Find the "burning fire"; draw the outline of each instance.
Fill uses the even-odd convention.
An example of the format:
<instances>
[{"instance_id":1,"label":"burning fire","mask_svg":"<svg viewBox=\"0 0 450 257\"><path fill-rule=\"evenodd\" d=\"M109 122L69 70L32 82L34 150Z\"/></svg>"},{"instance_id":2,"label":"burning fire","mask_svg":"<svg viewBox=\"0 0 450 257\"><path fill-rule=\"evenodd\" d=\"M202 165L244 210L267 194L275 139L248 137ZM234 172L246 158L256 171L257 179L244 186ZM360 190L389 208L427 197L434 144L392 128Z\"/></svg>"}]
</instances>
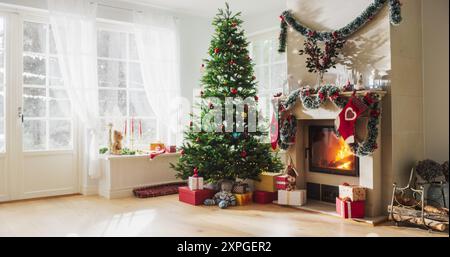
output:
<instances>
[{"instance_id":1,"label":"burning fire","mask_svg":"<svg viewBox=\"0 0 450 257\"><path fill-rule=\"evenodd\" d=\"M353 159L354 161L353 153L351 149L348 144L346 144L344 140L341 138L339 138L339 147L336 153L335 159L334 162L336 168L340 169L344 169L348 170L353 168Z\"/></svg>"}]
</instances>

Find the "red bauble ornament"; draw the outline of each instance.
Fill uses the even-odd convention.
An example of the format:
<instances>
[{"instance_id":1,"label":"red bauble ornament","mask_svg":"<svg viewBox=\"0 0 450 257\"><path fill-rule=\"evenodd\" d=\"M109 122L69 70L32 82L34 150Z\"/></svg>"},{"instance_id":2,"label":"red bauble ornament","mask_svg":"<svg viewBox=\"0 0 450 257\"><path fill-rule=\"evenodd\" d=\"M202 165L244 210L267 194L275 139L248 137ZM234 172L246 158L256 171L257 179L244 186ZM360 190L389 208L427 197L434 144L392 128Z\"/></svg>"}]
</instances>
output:
<instances>
[{"instance_id":1,"label":"red bauble ornament","mask_svg":"<svg viewBox=\"0 0 450 257\"><path fill-rule=\"evenodd\" d=\"M240 155L241 155L242 158L245 158L247 156L247 152L244 150L243 150Z\"/></svg>"},{"instance_id":2,"label":"red bauble ornament","mask_svg":"<svg viewBox=\"0 0 450 257\"><path fill-rule=\"evenodd\" d=\"M212 109L214 108L214 105L211 103L209 103L208 106L211 110Z\"/></svg>"},{"instance_id":3,"label":"red bauble ornament","mask_svg":"<svg viewBox=\"0 0 450 257\"><path fill-rule=\"evenodd\" d=\"M180 155L182 155L183 157L184 153L184 149L181 149L180 151Z\"/></svg>"},{"instance_id":4,"label":"red bauble ornament","mask_svg":"<svg viewBox=\"0 0 450 257\"><path fill-rule=\"evenodd\" d=\"M284 21L284 16L280 15L279 17L280 21Z\"/></svg>"},{"instance_id":5,"label":"red bauble ornament","mask_svg":"<svg viewBox=\"0 0 450 257\"><path fill-rule=\"evenodd\" d=\"M234 27L238 26L237 25L237 23L236 22L232 22L231 26Z\"/></svg>"},{"instance_id":6,"label":"red bauble ornament","mask_svg":"<svg viewBox=\"0 0 450 257\"><path fill-rule=\"evenodd\" d=\"M189 126L192 127L193 126L193 122L191 121L190 120Z\"/></svg>"},{"instance_id":7,"label":"red bauble ornament","mask_svg":"<svg viewBox=\"0 0 450 257\"><path fill-rule=\"evenodd\" d=\"M220 50L218 49L220 48L215 48L214 51L215 54L218 54Z\"/></svg>"},{"instance_id":8,"label":"red bauble ornament","mask_svg":"<svg viewBox=\"0 0 450 257\"><path fill-rule=\"evenodd\" d=\"M315 31L310 30L307 35L310 37L313 37L315 35Z\"/></svg>"},{"instance_id":9,"label":"red bauble ornament","mask_svg":"<svg viewBox=\"0 0 450 257\"><path fill-rule=\"evenodd\" d=\"M254 76L252 76L252 80L255 80L257 78Z\"/></svg>"},{"instance_id":10,"label":"red bauble ornament","mask_svg":"<svg viewBox=\"0 0 450 257\"><path fill-rule=\"evenodd\" d=\"M259 99L259 97L255 95L254 97L255 101L258 101Z\"/></svg>"},{"instance_id":11,"label":"red bauble ornament","mask_svg":"<svg viewBox=\"0 0 450 257\"><path fill-rule=\"evenodd\" d=\"M233 94L237 94L238 92L239 91L235 88L231 88L231 93Z\"/></svg>"},{"instance_id":12,"label":"red bauble ornament","mask_svg":"<svg viewBox=\"0 0 450 257\"><path fill-rule=\"evenodd\" d=\"M230 60L229 64L232 65L236 64L235 63L235 61L234 60Z\"/></svg>"}]
</instances>

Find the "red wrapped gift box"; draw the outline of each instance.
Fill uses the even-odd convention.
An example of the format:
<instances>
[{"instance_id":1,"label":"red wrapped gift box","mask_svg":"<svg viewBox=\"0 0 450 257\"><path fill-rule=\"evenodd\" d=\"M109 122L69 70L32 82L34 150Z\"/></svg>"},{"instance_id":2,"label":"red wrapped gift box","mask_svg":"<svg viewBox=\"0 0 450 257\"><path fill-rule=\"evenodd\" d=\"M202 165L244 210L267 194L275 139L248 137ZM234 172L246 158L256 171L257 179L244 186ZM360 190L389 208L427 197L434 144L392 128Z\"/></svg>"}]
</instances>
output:
<instances>
[{"instance_id":1,"label":"red wrapped gift box","mask_svg":"<svg viewBox=\"0 0 450 257\"><path fill-rule=\"evenodd\" d=\"M256 191L255 191L253 193L253 200L255 203L264 204L272 203L275 200L277 200L277 196L278 196L277 192Z\"/></svg>"},{"instance_id":2,"label":"red wrapped gift box","mask_svg":"<svg viewBox=\"0 0 450 257\"><path fill-rule=\"evenodd\" d=\"M286 175L281 175L276 177L276 188L280 190L286 190L288 187L289 183L288 178L290 176Z\"/></svg>"},{"instance_id":3,"label":"red wrapped gift box","mask_svg":"<svg viewBox=\"0 0 450 257\"><path fill-rule=\"evenodd\" d=\"M203 204L204 200L214 197L215 191L208 189L197 190L193 191L189 189L190 188L186 186L184 187L179 187L179 201L194 205L198 205Z\"/></svg>"},{"instance_id":4,"label":"red wrapped gift box","mask_svg":"<svg viewBox=\"0 0 450 257\"><path fill-rule=\"evenodd\" d=\"M349 218L364 218L365 214L365 201L344 201L341 199L337 197L336 200L336 211L341 217L346 219Z\"/></svg>"}]
</instances>

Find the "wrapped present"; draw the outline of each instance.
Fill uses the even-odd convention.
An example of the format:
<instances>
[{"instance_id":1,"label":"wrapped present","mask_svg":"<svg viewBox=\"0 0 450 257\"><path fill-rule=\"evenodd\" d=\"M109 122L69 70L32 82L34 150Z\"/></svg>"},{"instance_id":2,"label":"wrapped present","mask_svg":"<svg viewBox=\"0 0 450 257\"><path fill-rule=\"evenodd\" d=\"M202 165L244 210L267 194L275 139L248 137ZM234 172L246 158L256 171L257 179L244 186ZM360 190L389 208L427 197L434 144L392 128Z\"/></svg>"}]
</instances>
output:
<instances>
[{"instance_id":1,"label":"wrapped present","mask_svg":"<svg viewBox=\"0 0 450 257\"><path fill-rule=\"evenodd\" d=\"M150 146L150 151L162 151L160 150L165 149L165 147L164 143L156 142L155 143L151 143Z\"/></svg>"},{"instance_id":2,"label":"wrapped present","mask_svg":"<svg viewBox=\"0 0 450 257\"><path fill-rule=\"evenodd\" d=\"M198 174L198 168L194 168L194 172L193 176L190 176L188 180L188 186L190 190L200 190L204 189L203 181L203 177L199 177Z\"/></svg>"},{"instance_id":3,"label":"wrapped present","mask_svg":"<svg viewBox=\"0 0 450 257\"><path fill-rule=\"evenodd\" d=\"M244 194L248 192L249 191L249 187L247 183L245 183L239 182L241 183L237 183L233 185L233 187L232 192L236 194Z\"/></svg>"},{"instance_id":4,"label":"wrapped present","mask_svg":"<svg viewBox=\"0 0 450 257\"><path fill-rule=\"evenodd\" d=\"M275 192L256 191L255 191L253 193L253 200L255 203L264 204L272 203L274 200L278 200L277 199L278 194Z\"/></svg>"},{"instance_id":5,"label":"wrapped present","mask_svg":"<svg viewBox=\"0 0 450 257\"><path fill-rule=\"evenodd\" d=\"M294 190L290 191L284 190L279 190L278 193L278 204L283 205L287 205L300 206L306 204L306 190Z\"/></svg>"},{"instance_id":6,"label":"wrapped present","mask_svg":"<svg viewBox=\"0 0 450 257\"><path fill-rule=\"evenodd\" d=\"M166 153L175 153L177 150L175 145L172 145L168 146L164 149L166 149Z\"/></svg>"},{"instance_id":7,"label":"wrapped present","mask_svg":"<svg viewBox=\"0 0 450 257\"><path fill-rule=\"evenodd\" d=\"M236 198L236 202L238 206L246 205L251 203L252 201L252 193L250 192L242 194L234 194Z\"/></svg>"},{"instance_id":8,"label":"wrapped present","mask_svg":"<svg viewBox=\"0 0 450 257\"><path fill-rule=\"evenodd\" d=\"M341 217L346 219L349 218L364 218L365 214L365 201L348 201L341 199L338 196L336 199L336 211Z\"/></svg>"},{"instance_id":9,"label":"wrapped present","mask_svg":"<svg viewBox=\"0 0 450 257\"><path fill-rule=\"evenodd\" d=\"M255 190L262 191L271 192L275 192L277 191L276 184L276 177L282 175L281 173L274 173L266 172L262 172L259 176L260 181L255 181L254 185L255 189Z\"/></svg>"},{"instance_id":10,"label":"wrapped present","mask_svg":"<svg viewBox=\"0 0 450 257\"><path fill-rule=\"evenodd\" d=\"M190 190L189 187L185 186L186 187L179 187L178 192L179 190L179 201L194 205L198 205L203 204L204 201L213 197L215 193L215 191L209 189L197 190Z\"/></svg>"},{"instance_id":11,"label":"wrapped present","mask_svg":"<svg viewBox=\"0 0 450 257\"><path fill-rule=\"evenodd\" d=\"M339 185L339 198L343 199L345 198L349 198L352 202L358 201L362 201L366 200L366 189L363 187L355 185L349 185L343 184L345 185Z\"/></svg>"},{"instance_id":12,"label":"wrapped present","mask_svg":"<svg viewBox=\"0 0 450 257\"><path fill-rule=\"evenodd\" d=\"M203 177L200 177L190 176L188 182L188 186L190 190L200 190L204 189Z\"/></svg>"},{"instance_id":13,"label":"wrapped present","mask_svg":"<svg viewBox=\"0 0 450 257\"><path fill-rule=\"evenodd\" d=\"M290 191L295 190L296 182L296 178L290 175L285 174L276 177L276 188L279 190L286 190Z\"/></svg>"}]
</instances>

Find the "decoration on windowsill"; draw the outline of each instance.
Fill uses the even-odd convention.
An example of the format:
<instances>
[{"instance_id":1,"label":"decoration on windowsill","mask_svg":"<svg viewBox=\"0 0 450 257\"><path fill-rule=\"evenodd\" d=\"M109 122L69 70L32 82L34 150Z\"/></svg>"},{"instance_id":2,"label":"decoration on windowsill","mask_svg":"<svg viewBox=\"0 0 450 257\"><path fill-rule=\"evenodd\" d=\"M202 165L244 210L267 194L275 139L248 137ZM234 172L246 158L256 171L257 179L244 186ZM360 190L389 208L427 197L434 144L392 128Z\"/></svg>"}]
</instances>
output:
<instances>
[{"instance_id":1,"label":"decoration on windowsill","mask_svg":"<svg viewBox=\"0 0 450 257\"><path fill-rule=\"evenodd\" d=\"M121 155L122 149L122 144L123 136L122 132L115 130L113 132L113 142L112 149L111 153L115 155Z\"/></svg>"},{"instance_id":2,"label":"decoration on windowsill","mask_svg":"<svg viewBox=\"0 0 450 257\"><path fill-rule=\"evenodd\" d=\"M335 68L337 58L347 39L359 30L375 17L386 3L389 3L390 11L390 21L392 25L398 25L401 21L401 5L399 0L374 0L362 13L347 25L339 29L332 31L317 31L306 26L296 20L291 11L284 11L280 17L281 22L280 26L279 47L278 51L281 53L286 51L287 35L288 26L302 35L306 38L304 45L304 49L297 51L301 55L305 54L309 56L306 59L306 66L309 72L318 73L319 85L322 84L323 74L331 68ZM324 49L320 48L318 44L321 41L324 45Z\"/></svg>"},{"instance_id":3,"label":"decoration on windowsill","mask_svg":"<svg viewBox=\"0 0 450 257\"><path fill-rule=\"evenodd\" d=\"M328 100L335 104L338 108L343 109L350 100L341 95L341 89L332 85L325 85L316 89L308 87L303 87L294 91L284 100L280 102L280 112L285 112L290 111L299 98L305 109L318 109ZM374 92L370 92L362 96L353 96L366 105L369 113L369 118L367 124L367 129L368 133L366 138L361 142L356 142L349 144L350 147L355 155L361 157L371 155L378 147L377 143L378 133L378 126L380 122L381 110L380 103L379 105L380 96ZM296 122L282 122L280 125L279 145L281 149L289 149L288 141L284 141L282 139L291 138L293 131L296 131ZM296 120L294 116L292 120ZM339 135L338 131L335 132Z\"/></svg>"}]
</instances>

